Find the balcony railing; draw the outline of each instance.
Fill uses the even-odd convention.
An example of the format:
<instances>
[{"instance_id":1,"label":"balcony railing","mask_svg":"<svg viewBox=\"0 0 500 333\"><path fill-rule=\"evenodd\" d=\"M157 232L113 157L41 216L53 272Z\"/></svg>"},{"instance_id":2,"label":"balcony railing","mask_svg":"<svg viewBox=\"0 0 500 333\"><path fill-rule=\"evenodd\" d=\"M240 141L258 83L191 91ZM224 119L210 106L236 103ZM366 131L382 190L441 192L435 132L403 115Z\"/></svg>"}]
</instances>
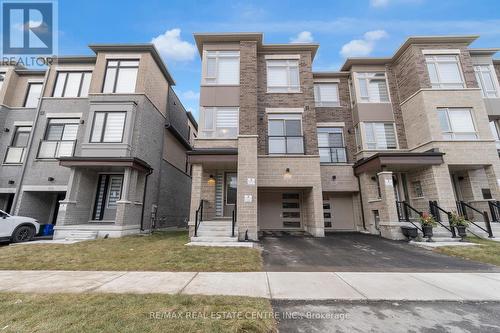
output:
<instances>
[{"instance_id":1,"label":"balcony railing","mask_svg":"<svg viewBox=\"0 0 500 333\"><path fill-rule=\"evenodd\" d=\"M76 144L76 140L60 141L47 141L41 140L40 143L37 158L42 159L54 159L65 156L74 156L74 151Z\"/></svg>"},{"instance_id":2,"label":"balcony railing","mask_svg":"<svg viewBox=\"0 0 500 333\"><path fill-rule=\"evenodd\" d=\"M269 136L268 146L269 154L304 154L304 141L303 136Z\"/></svg>"},{"instance_id":3,"label":"balcony railing","mask_svg":"<svg viewBox=\"0 0 500 333\"><path fill-rule=\"evenodd\" d=\"M319 147L320 161L320 163L347 163L347 151L345 147Z\"/></svg>"},{"instance_id":4,"label":"balcony railing","mask_svg":"<svg viewBox=\"0 0 500 333\"><path fill-rule=\"evenodd\" d=\"M17 147L9 146L6 153L4 163L7 164L20 164L23 162L25 153L26 147Z\"/></svg>"}]
</instances>

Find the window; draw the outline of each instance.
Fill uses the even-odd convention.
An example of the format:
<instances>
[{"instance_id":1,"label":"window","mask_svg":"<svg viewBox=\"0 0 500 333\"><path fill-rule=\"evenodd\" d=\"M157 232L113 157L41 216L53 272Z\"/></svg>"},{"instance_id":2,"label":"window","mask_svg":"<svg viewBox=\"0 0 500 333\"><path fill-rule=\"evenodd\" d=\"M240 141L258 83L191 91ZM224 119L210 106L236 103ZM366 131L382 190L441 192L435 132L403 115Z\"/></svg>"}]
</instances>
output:
<instances>
[{"instance_id":1,"label":"window","mask_svg":"<svg viewBox=\"0 0 500 333\"><path fill-rule=\"evenodd\" d=\"M394 123L364 123L365 138L366 144L366 149L397 149L397 144Z\"/></svg>"},{"instance_id":2,"label":"window","mask_svg":"<svg viewBox=\"0 0 500 333\"><path fill-rule=\"evenodd\" d=\"M123 141L123 134L126 115L126 112L95 112L90 142L109 143L119 143Z\"/></svg>"},{"instance_id":3,"label":"window","mask_svg":"<svg viewBox=\"0 0 500 333\"><path fill-rule=\"evenodd\" d=\"M497 85L495 81L495 77L492 70L492 66L488 65L475 65L474 68L476 78L482 91L483 97L488 98L494 98L498 97Z\"/></svg>"},{"instance_id":4,"label":"window","mask_svg":"<svg viewBox=\"0 0 500 333\"><path fill-rule=\"evenodd\" d=\"M11 145L7 148L7 152L3 163L10 164L15 164L22 163L24 158L25 150L28 144L29 138L31 132L32 126L17 126L15 130L11 143Z\"/></svg>"},{"instance_id":5,"label":"window","mask_svg":"<svg viewBox=\"0 0 500 333\"><path fill-rule=\"evenodd\" d=\"M201 136L207 138L236 138L238 134L238 125L239 109L235 107L208 107L201 110L201 123L202 125Z\"/></svg>"},{"instance_id":6,"label":"window","mask_svg":"<svg viewBox=\"0 0 500 333\"><path fill-rule=\"evenodd\" d=\"M465 87L461 71L459 65L459 58L455 55L434 55L425 57L432 88L443 89L463 88Z\"/></svg>"},{"instance_id":7,"label":"window","mask_svg":"<svg viewBox=\"0 0 500 333\"><path fill-rule=\"evenodd\" d=\"M24 105L24 107L29 108L36 108L38 104L38 102L41 96L42 89L43 83L39 82L41 83L29 83L28 85L28 89Z\"/></svg>"},{"instance_id":8,"label":"window","mask_svg":"<svg viewBox=\"0 0 500 333\"><path fill-rule=\"evenodd\" d=\"M493 199L492 196L491 191L488 187L488 189L481 189L483 198L485 200L489 200Z\"/></svg>"},{"instance_id":9,"label":"window","mask_svg":"<svg viewBox=\"0 0 500 333\"><path fill-rule=\"evenodd\" d=\"M53 97L87 97L90 85L91 77L91 72L58 72L57 76L56 83L54 90Z\"/></svg>"},{"instance_id":10,"label":"window","mask_svg":"<svg viewBox=\"0 0 500 333\"><path fill-rule=\"evenodd\" d=\"M316 107L333 107L340 106L339 100L338 85L337 83L318 83L314 85L314 89L315 103Z\"/></svg>"},{"instance_id":11,"label":"window","mask_svg":"<svg viewBox=\"0 0 500 333\"><path fill-rule=\"evenodd\" d=\"M492 121L490 122L489 123L490 127L494 140L495 138L497 149L500 149L500 137L499 125L497 121Z\"/></svg>"},{"instance_id":12,"label":"window","mask_svg":"<svg viewBox=\"0 0 500 333\"><path fill-rule=\"evenodd\" d=\"M386 76L384 72L374 72L372 73L356 73L358 83L359 93L359 101L362 102L378 103L383 102L389 102L389 95L387 85Z\"/></svg>"},{"instance_id":13,"label":"window","mask_svg":"<svg viewBox=\"0 0 500 333\"><path fill-rule=\"evenodd\" d=\"M301 116L291 115L277 115L275 118L270 116L268 124L269 148L269 154L304 154L304 148L302 132Z\"/></svg>"},{"instance_id":14,"label":"window","mask_svg":"<svg viewBox=\"0 0 500 333\"><path fill-rule=\"evenodd\" d=\"M324 223L324 227L327 228L331 228L332 226L332 218L331 205L329 201L328 200L324 200L323 203L323 207Z\"/></svg>"},{"instance_id":15,"label":"window","mask_svg":"<svg viewBox=\"0 0 500 333\"><path fill-rule=\"evenodd\" d=\"M0 72L0 91L2 87L4 82L6 73L4 72Z\"/></svg>"},{"instance_id":16,"label":"window","mask_svg":"<svg viewBox=\"0 0 500 333\"><path fill-rule=\"evenodd\" d=\"M343 131L343 127L327 128L320 127L317 129L318 135L318 145L320 157L320 163L347 163L346 153L346 149L344 145Z\"/></svg>"},{"instance_id":17,"label":"window","mask_svg":"<svg viewBox=\"0 0 500 333\"><path fill-rule=\"evenodd\" d=\"M267 93L295 93L300 92L299 65L299 60L267 60Z\"/></svg>"},{"instance_id":18,"label":"window","mask_svg":"<svg viewBox=\"0 0 500 333\"><path fill-rule=\"evenodd\" d=\"M108 60L107 65L105 80L103 89L103 93L134 93L135 91L136 82L139 63L139 60Z\"/></svg>"},{"instance_id":19,"label":"window","mask_svg":"<svg viewBox=\"0 0 500 333\"><path fill-rule=\"evenodd\" d=\"M424 197L422 186L421 182L419 181L416 181L412 182L412 183L414 191L414 194L416 198Z\"/></svg>"},{"instance_id":20,"label":"window","mask_svg":"<svg viewBox=\"0 0 500 333\"><path fill-rule=\"evenodd\" d=\"M354 128L355 134L355 138L357 151L361 151L363 148L362 139L361 141L361 136L360 125L356 125Z\"/></svg>"},{"instance_id":21,"label":"window","mask_svg":"<svg viewBox=\"0 0 500 333\"><path fill-rule=\"evenodd\" d=\"M437 110L443 139L448 140L472 140L477 139L477 135L474 124L471 111L470 109L450 108L438 108Z\"/></svg>"},{"instance_id":22,"label":"window","mask_svg":"<svg viewBox=\"0 0 500 333\"><path fill-rule=\"evenodd\" d=\"M205 68L204 83L218 85L240 85L240 51L205 51Z\"/></svg>"},{"instance_id":23,"label":"window","mask_svg":"<svg viewBox=\"0 0 500 333\"><path fill-rule=\"evenodd\" d=\"M236 204L237 196L237 174L235 173L226 173L226 191L225 195L226 205L234 205Z\"/></svg>"},{"instance_id":24,"label":"window","mask_svg":"<svg viewBox=\"0 0 500 333\"><path fill-rule=\"evenodd\" d=\"M79 119L74 119L54 118L49 120L45 134L44 140L40 144L38 154L38 158L44 159L45 158L57 158L63 156L72 156L74 150L79 124Z\"/></svg>"}]
</instances>

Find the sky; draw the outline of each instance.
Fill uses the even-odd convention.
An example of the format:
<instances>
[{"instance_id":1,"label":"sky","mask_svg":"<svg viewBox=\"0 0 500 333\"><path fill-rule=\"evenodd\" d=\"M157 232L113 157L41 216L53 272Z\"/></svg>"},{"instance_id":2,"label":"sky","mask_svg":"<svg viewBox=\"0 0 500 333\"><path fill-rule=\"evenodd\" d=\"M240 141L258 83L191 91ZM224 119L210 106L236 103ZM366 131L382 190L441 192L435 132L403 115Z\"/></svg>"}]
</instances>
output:
<instances>
[{"instance_id":1,"label":"sky","mask_svg":"<svg viewBox=\"0 0 500 333\"><path fill-rule=\"evenodd\" d=\"M391 56L409 35L477 34L481 36L471 47L500 47L500 0L360 0L342 1L324 0L280 1L276 0L256 1L200 1L188 0L178 1L142 0L138 1L114 0L58 0L59 20L59 55L91 55L92 51L86 45L94 43L155 43L176 82L175 90L186 108L198 116L199 90L201 74L200 58L194 43L193 32L264 32L264 43L314 42L321 44L312 67L317 71L334 71L339 69L348 56Z\"/></svg>"}]
</instances>

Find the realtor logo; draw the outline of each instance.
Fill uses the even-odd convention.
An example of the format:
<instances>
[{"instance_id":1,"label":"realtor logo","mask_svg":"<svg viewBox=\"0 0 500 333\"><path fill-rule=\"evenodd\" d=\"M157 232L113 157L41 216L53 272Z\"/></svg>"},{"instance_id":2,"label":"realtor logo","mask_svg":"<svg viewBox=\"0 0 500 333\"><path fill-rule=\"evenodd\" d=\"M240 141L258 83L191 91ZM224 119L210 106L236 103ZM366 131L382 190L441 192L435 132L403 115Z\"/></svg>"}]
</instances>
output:
<instances>
[{"instance_id":1,"label":"realtor logo","mask_svg":"<svg viewBox=\"0 0 500 333\"><path fill-rule=\"evenodd\" d=\"M2 47L3 55L52 55L56 53L56 36L57 32L56 21L56 2L51 0L31 1L25 1L21 0L15 1L8 1L6 0L2 2Z\"/></svg>"}]
</instances>

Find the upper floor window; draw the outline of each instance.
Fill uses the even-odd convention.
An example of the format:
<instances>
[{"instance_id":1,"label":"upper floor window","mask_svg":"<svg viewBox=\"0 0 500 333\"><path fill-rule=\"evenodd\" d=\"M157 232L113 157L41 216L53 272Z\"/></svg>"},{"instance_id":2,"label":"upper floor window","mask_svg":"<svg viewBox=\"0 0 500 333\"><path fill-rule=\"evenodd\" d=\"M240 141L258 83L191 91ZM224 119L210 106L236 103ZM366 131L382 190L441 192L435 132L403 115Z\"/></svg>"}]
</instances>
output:
<instances>
[{"instance_id":1,"label":"upper floor window","mask_svg":"<svg viewBox=\"0 0 500 333\"><path fill-rule=\"evenodd\" d=\"M57 76L56 83L54 90L53 97L87 97L90 85L91 77L91 72L58 72Z\"/></svg>"},{"instance_id":2,"label":"upper floor window","mask_svg":"<svg viewBox=\"0 0 500 333\"><path fill-rule=\"evenodd\" d=\"M136 82L139 64L139 60L108 60L107 65L105 78L103 90L103 93L135 93Z\"/></svg>"},{"instance_id":3,"label":"upper floor window","mask_svg":"<svg viewBox=\"0 0 500 333\"><path fill-rule=\"evenodd\" d=\"M443 139L448 140L472 140L477 139L477 133L474 124L472 114L470 109L458 108L438 108L437 110Z\"/></svg>"},{"instance_id":4,"label":"upper floor window","mask_svg":"<svg viewBox=\"0 0 500 333\"><path fill-rule=\"evenodd\" d=\"M474 68L476 78L482 91L483 97L488 98L493 98L498 97L497 83L494 72L492 66L488 65L475 65Z\"/></svg>"},{"instance_id":5,"label":"upper floor window","mask_svg":"<svg viewBox=\"0 0 500 333\"><path fill-rule=\"evenodd\" d=\"M383 102L389 102L389 96L385 72L368 72L366 73L356 73L357 80L359 89L359 101L362 102L378 103Z\"/></svg>"},{"instance_id":6,"label":"upper floor window","mask_svg":"<svg viewBox=\"0 0 500 333\"><path fill-rule=\"evenodd\" d=\"M336 127L330 128L320 127L317 128L318 140L318 144L320 159L320 163L347 163L346 149L344 144L343 131L343 127Z\"/></svg>"},{"instance_id":7,"label":"upper floor window","mask_svg":"<svg viewBox=\"0 0 500 333\"><path fill-rule=\"evenodd\" d=\"M205 65L204 82L205 84L224 85L240 85L240 51L205 51Z\"/></svg>"},{"instance_id":8,"label":"upper floor window","mask_svg":"<svg viewBox=\"0 0 500 333\"><path fill-rule=\"evenodd\" d=\"M6 73L4 72L0 72L0 90L1 90L5 79Z\"/></svg>"},{"instance_id":9,"label":"upper floor window","mask_svg":"<svg viewBox=\"0 0 500 333\"><path fill-rule=\"evenodd\" d=\"M368 123L363 123L364 127L364 137L367 149L381 150L390 149L397 149L397 143L396 136L395 127L394 123L372 122L366 122Z\"/></svg>"},{"instance_id":10,"label":"upper floor window","mask_svg":"<svg viewBox=\"0 0 500 333\"><path fill-rule=\"evenodd\" d=\"M456 55L429 55L425 57L432 88L438 88L442 89L451 88L464 88L465 86L460 68L458 56Z\"/></svg>"},{"instance_id":11,"label":"upper floor window","mask_svg":"<svg viewBox=\"0 0 500 333\"><path fill-rule=\"evenodd\" d=\"M207 138L236 138L238 134L239 116L239 108L235 107L207 107L202 109L201 116L201 124L203 125L201 131L201 136Z\"/></svg>"},{"instance_id":12,"label":"upper floor window","mask_svg":"<svg viewBox=\"0 0 500 333\"><path fill-rule=\"evenodd\" d=\"M333 107L340 106L339 100L338 83L315 83L314 86L315 105L318 107Z\"/></svg>"},{"instance_id":13,"label":"upper floor window","mask_svg":"<svg viewBox=\"0 0 500 333\"><path fill-rule=\"evenodd\" d=\"M301 115L281 114L279 115L270 115L268 124L269 154L304 154L304 147L302 131L302 122Z\"/></svg>"},{"instance_id":14,"label":"upper floor window","mask_svg":"<svg viewBox=\"0 0 500 333\"><path fill-rule=\"evenodd\" d=\"M31 108L36 108L38 104L38 102L41 96L43 83L39 82L35 82L37 83L28 83L28 87L24 105L24 107Z\"/></svg>"},{"instance_id":15,"label":"upper floor window","mask_svg":"<svg viewBox=\"0 0 500 333\"><path fill-rule=\"evenodd\" d=\"M295 93L300 92L299 63L299 60L267 60L267 93Z\"/></svg>"},{"instance_id":16,"label":"upper floor window","mask_svg":"<svg viewBox=\"0 0 500 333\"><path fill-rule=\"evenodd\" d=\"M48 121L47 127L44 138L40 145L38 153L38 158L57 158L63 156L72 156L74 150L79 124L79 119L75 118L53 118Z\"/></svg>"},{"instance_id":17,"label":"upper floor window","mask_svg":"<svg viewBox=\"0 0 500 333\"><path fill-rule=\"evenodd\" d=\"M123 142L123 136L126 114L126 112L94 112L94 118L90 140L90 142L101 143L119 143Z\"/></svg>"},{"instance_id":18,"label":"upper floor window","mask_svg":"<svg viewBox=\"0 0 500 333\"><path fill-rule=\"evenodd\" d=\"M497 149L500 149L500 133L498 121L494 120L496 121L490 121L489 123L492 134L496 142Z\"/></svg>"},{"instance_id":19,"label":"upper floor window","mask_svg":"<svg viewBox=\"0 0 500 333\"><path fill-rule=\"evenodd\" d=\"M24 158L26 148L28 144L31 131L32 127L30 126L17 126L15 130L10 146L7 148L7 152L3 163L10 164L15 164L22 163Z\"/></svg>"}]
</instances>

